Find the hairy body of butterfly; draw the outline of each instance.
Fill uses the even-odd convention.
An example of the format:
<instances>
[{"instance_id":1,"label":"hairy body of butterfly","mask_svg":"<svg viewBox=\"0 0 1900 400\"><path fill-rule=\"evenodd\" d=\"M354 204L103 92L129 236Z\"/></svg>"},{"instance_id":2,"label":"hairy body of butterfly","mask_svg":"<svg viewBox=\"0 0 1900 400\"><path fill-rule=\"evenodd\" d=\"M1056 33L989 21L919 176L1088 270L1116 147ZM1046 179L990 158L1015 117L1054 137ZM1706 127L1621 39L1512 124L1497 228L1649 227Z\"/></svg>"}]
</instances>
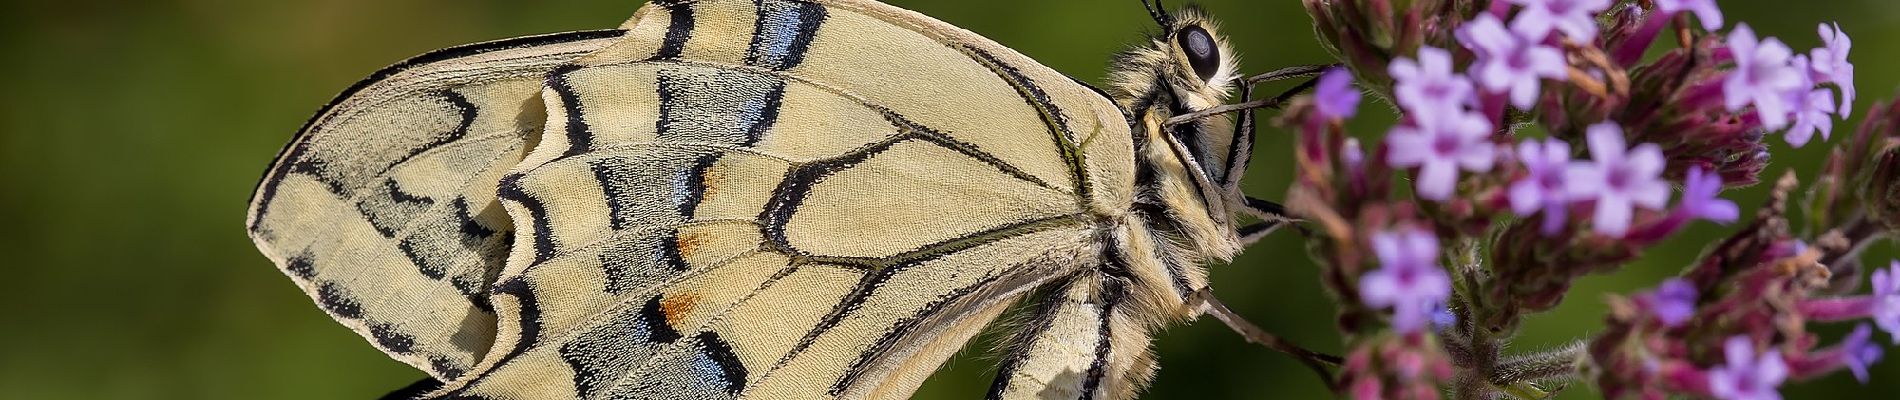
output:
<instances>
[{"instance_id":1,"label":"hairy body of butterfly","mask_svg":"<svg viewBox=\"0 0 1900 400\"><path fill-rule=\"evenodd\" d=\"M1201 312L1186 299L1205 284L1203 263L1229 259L1267 224L1237 228L1237 213L1273 218L1271 205L1245 199L1236 188L1250 151L1251 125L1214 117L1170 126L1169 118L1223 104L1236 79L1233 54L1199 11L1154 14L1165 31L1119 57L1107 91L1095 90L990 40L925 16L868 0L673 0L648 3L621 29L522 38L440 51L391 67L349 90L312 120L266 173L251 207L247 227L258 246L331 315L395 358L426 371L439 382L419 388L421 397L477 399L641 398L706 399L901 398L1017 301L1035 304L1007 350L990 398L1133 398L1153 374L1150 332Z\"/></svg>"}]
</instances>

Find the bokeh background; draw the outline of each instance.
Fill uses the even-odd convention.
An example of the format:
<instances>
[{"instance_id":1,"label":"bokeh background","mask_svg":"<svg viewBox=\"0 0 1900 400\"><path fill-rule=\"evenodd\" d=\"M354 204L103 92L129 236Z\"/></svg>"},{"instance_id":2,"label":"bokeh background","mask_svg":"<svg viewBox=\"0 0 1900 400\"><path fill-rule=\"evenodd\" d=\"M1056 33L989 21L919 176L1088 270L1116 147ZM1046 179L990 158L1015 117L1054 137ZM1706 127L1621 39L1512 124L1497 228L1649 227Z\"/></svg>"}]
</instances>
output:
<instances>
[{"instance_id":1,"label":"bokeh background","mask_svg":"<svg viewBox=\"0 0 1900 400\"><path fill-rule=\"evenodd\" d=\"M322 313L254 249L240 227L245 205L261 171L304 119L336 92L382 66L435 48L513 36L616 26L641 4L635 0L502 1L498 0L152 0L9 0L0 5L0 164L0 399L367 399L414 381L422 374L384 357ZM1069 74L1099 83L1108 56L1153 27L1135 0L890 0L998 40ZM1146 398L1328 399L1321 385L1289 358L1245 343L1214 320L1205 319L1161 334L1155 346L1163 366ZM1317 284L1317 273L1292 235L1278 235L1228 265L1213 266L1213 283L1238 312L1292 340L1335 353L1341 346L1329 327L1332 308ZM1889 0L1722 0L1731 21L1744 21L1803 50L1818 45L1815 23L1838 20L1854 38L1862 98L1855 115L1900 86L1900 3ZM1547 348L1585 337L1601 327L1604 294L1645 288L1682 269L1723 227L1703 225L1619 273L1585 279L1560 309L1528 320L1515 349ZM1203 0L1223 22L1253 71L1327 61L1297 0ZM989 383L995 357L977 343L925 384L917 399L978 399ZM1790 385L1784 392L1793 399L1891 398L1900 391L1900 360L1876 366L1872 384L1860 385L1844 373L1819 381ZM1279 198L1289 183L1288 136L1267 129L1247 188L1258 197ZM1811 175L1828 145L1796 150L1779 146L1772 176L1789 167ZM1373 111L1356 125L1363 135L1378 135L1392 117ZM1747 207L1758 205L1765 196L1760 187L1727 195ZM1895 246L1882 243L1868 258L1883 266ZM1567 400L1600 397L1580 385L1565 393Z\"/></svg>"}]
</instances>

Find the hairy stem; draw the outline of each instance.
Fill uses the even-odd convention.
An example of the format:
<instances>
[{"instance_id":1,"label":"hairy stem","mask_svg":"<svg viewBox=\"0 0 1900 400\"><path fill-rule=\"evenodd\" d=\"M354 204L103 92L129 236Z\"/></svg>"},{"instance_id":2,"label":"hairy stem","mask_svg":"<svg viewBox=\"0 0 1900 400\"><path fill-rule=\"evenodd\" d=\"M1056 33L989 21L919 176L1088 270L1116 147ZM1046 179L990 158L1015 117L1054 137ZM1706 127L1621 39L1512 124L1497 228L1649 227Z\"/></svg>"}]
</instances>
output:
<instances>
[{"instance_id":1,"label":"hairy stem","mask_svg":"<svg viewBox=\"0 0 1900 400\"><path fill-rule=\"evenodd\" d=\"M1479 400L1492 398L1488 395L1496 390L1489 379L1496 374L1501 346L1500 342L1487 329L1470 329L1466 334L1458 338L1464 341L1457 347L1468 354L1452 357L1457 370L1452 387L1452 398L1463 400Z\"/></svg>"},{"instance_id":2,"label":"hairy stem","mask_svg":"<svg viewBox=\"0 0 1900 400\"><path fill-rule=\"evenodd\" d=\"M1558 379L1570 379L1575 377L1583 360L1587 356L1585 342L1579 342L1557 350L1514 357L1498 366L1491 376L1491 383L1500 387L1506 387L1519 383Z\"/></svg>"}]
</instances>

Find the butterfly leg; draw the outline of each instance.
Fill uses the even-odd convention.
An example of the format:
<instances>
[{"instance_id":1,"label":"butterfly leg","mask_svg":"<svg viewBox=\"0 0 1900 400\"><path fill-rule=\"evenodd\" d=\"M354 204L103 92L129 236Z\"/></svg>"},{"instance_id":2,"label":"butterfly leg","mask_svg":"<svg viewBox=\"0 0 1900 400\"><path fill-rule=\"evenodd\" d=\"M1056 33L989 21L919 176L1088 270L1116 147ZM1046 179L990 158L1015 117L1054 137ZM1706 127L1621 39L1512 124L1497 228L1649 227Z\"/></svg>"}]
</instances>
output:
<instances>
[{"instance_id":1,"label":"butterfly leg","mask_svg":"<svg viewBox=\"0 0 1900 400\"><path fill-rule=\"evenodd\" d=\"M1250 246L1282 227L1291 226L1304 237L1309 233L1306 229L1298 224L1301 220L1288 215L1284 206L1274 202L1248 197L1242 211L1261 220L1261 222L1239 227L1239 234L1243 246Z\"/></svg>"},{"instance_id":2,"label":"butterfly leg","mask_svg":"<svg viewBox=\"0 0 1900 400\"><path fill-rule=\"evenodd\" d=\"M1260 83L1307 77L1317 76L1329 69L1342 66L1339 64L1324 64L1320 65L1305 65L1288 67L1262 74L1249 77L1244 80L1245 84L1249 86Z\"/></svg>"},{"instance_id":3,"label":"butterfly leg","mask_svg":"<svg viewBox=\"0 0 1900 400\"><path fill-rule=\"evenodd\" d=\"M1102 274L1089 274L1094 276L1075 280L1048 296L1037 308L1028 324L1009 347L986 399L1131 399L1152 374L1154 364L1149 352L1149 332L1129 315L1132 306L1126 283L1120 278Z\"/></svg>"},{"instance_id":4,"label":"butterfly leg","mask_svg":"<svg viewBox=\"0 0 1900 400\"><path fill-rule=\"evenodd\" d=\"M1291 67L1247 78L1244 83L1238 86L1240 103L1229 107L1218 107L1194 114L1174 118L1183 121L1199 119L1206 115L1233 112L1239 113L1231 141L1230 151L1223 171L1222 186L1230 191L1238 190L1239 179L1250 165L1254 143L1256 119L1253 110L1260 108L1279 108L1291 101L1292 97L1309 90L1317 84L1317 79L1310 79L1272 98L1256 102L1253 97L1255 84L1281 80L1315 76L1336 65L1315 65Z\"/></svg>"},{"instance_id":5,"label":"butterfly leg","mask_svg":"<svg viewBox=\"0 0 1900 400\"><path fill-rule=\"evenodd\" d=\"M1255 113L1252 109L1240 111L1238 119L1234 125L1234 129L1229 148L1230 153L1226 159L1227 163L1223 172L1223 179L1222 186L1230 191L1234 190L1238 187L1240 178L1250 164L1255 136ZM1244 102L1252 102L1253 89L1251 85L1240 85L1239 98Z\"/></svg>"}]
</instances>

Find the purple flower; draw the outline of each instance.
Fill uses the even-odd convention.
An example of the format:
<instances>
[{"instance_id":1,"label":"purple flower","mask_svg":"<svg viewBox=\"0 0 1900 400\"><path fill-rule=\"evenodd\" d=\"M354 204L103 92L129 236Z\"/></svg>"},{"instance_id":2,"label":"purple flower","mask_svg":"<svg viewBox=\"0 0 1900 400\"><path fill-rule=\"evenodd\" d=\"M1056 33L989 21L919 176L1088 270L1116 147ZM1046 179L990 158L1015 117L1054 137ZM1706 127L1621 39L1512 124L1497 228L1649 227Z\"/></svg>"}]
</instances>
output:
<instances>
[{"instance_id":1,"label":"purple flower","mask_svg":"<svg viewBox=\"0 0 1900 400\"><path fill-rule=\"evenodd\" d=\"M1776 388L1788 377L1789 368L1778 350L1770 350L1757 356L1753 343L1745 336L1734 336L1725 342L1724 350L1726 365L1718 367L1708 373L1710 391L1714 397L1727 400L1777 400L1782 399Z\"/></svg>"},{"instance_id":2,"label":"purple flower","mask_svg":"<svg viewBox=\"0 0 1900 400\"><path fill-rule=\"evenodd\" d=\"M1739 24L1728 37L1727 43L1734 56L1736 67L1726 78L1723 87L1727 108L1731 111L1738 111L1752 103L1766 129L1777 130L1787 127L1790 110L1786 93L1800 88L1805 72L1794 69L1790 64L1793 54L1789 47L1777 39L1771 37L1764 40L1758 40L1754 32L1745 24Z\"/></svg>"},{"instance_id":3,"label":"purple flower","mask_svg":"<svg viewBox=\"0 0 1900 400\"><path fill-rule=\"evenodd\" d=\"M1878 326L1889 334L1895 344L1900 344L1900 261L1895 261L1886 270L1876 270L1872 275L1872 291L1871 298L1874 303L1873 319Z\"/></svg>"},{"instance_id":4,"label":"purple flower","mask_svg":"<svg viewBox=\"0 0 1900 400\"><path fill-rule=\"evenodd\" d=\"M1416 185L1419 197L1432 200L1448 200L1454 192L1460 168L1476 172L1488 172L1496 160L1496 146L1487 140L1493 128L1491 122L1479 114L1460 109L1441 111L1449 114L1428 118L1420 118L1416 115L1412 115L1412 123L1395 126L1387 136L1388 162L1394 166L1421 168Z\"/></svg>"},{"instance_id":5,"label":"purple flower","mask_svg":"<svg viewBox=\"0 0 1900 400\"><path fill-rule=\"evenodd\" d=\"M1509 195L1512 208L1518 215L1529 216L1541 210L1545 213L1542 230L1546 235L1555 234L1567 220L1567 211L1570 201L1565 182L1565 173L1571 162L1569 143L1553 139L1542 141L1524 141L1517 145L1517 156L1529 173L1527 177L1511 185Z\"/></svg>"},{"instance_id":6,"label":"purple flower","mask_svg":"<svg viewBox=\"0 0 1900 400\"><path fill-rule=\"evenodd\" d=\"M1857 379L1863 384L1868 381L1868 368L1882 358L1883 352L1880 347L1871 343L1872 329L1864 323L1857 326L1843 341L1839 346L1838 356L1841 362L1846 365Z\"/></svg>"},{"instance_id":7,"label":"purple flower","mask_svg":"<svg viewBox=\"0 0 1900 400\"><path fill-rule=\"evenodd\" d=\"M1690 168L1685 178L1682 198L1680 199L1678 212L1684 213L1691 218L1698 218L1725 224L1739 220L1740 209L1734 202L1718 197L1724 186L1720 174L1708 172L1698 165Z\"/></svg>"},{"instance_id":8,"label":"purple flower","mask_svg":"<svg viewBox=\"0 0 1900 400\"><path fill-rule=\"evenodd\" d=\"M1567 77L1567 65L1561 50L1541 44L1542 32L1532 36L1522 36L1507 29L1493 14L1481 14L1458 31L1459 39L1479 54L1479 59L1470 71L1476 81L1489 91L1495 93L1508 93L1513 106L1522 109L1531 108L1540 94L1542 79L1562 80Z\"/></svg>"},{"instance_id":9,"label":"purple flower","mask_svg":"<svg viewBox=\"0 0 1900 400\"><path fill-rule=\"evenodd\" d=\"M1680 278L1672 278L1662 283L1655 291L1647 295L1647 300L1650 310L1663 325L1670 327L1678 327L1695 315L1698 292L1693 285Z\"/></svg>"},{"instance_id":10,"label":"purple flower","mask_svg":"<svg viewBox=\"0 0 1900 400\"><path fill-rule=\"evenodd\" d=\"M1784 138L1792 146L1798 148L1803 146L1811 140L1818 130L1825 141L1831 135L1836 109L1832 93L1824 89L1812 89L1816 84L1807 73L1798 73L1801 83L1786 94L1788 103L1792 108L1793 126L1784 133ZM1790 65L1797 71L1810 71L1810 59L1805 55L1796 55L1791 58Z\"/></svg>"},{"instance_id":11,"label":"purple flower","mask_svg":"<svg viewBox=\"0 0 1900 400\"><path fill-rule=\"evenodd\" d=\"M1427 46L1419 49L1417 62L1407 58L1400 58L1390 62L1388 74L1395 80L1394 94L1396 101L1404 112L1415 120L1427 120L1455 111L1472 102L1473 85L1468 79L1454 71L1451 54L1445 50Z\"/></svg>"},{"instance_id":12,"label":"purple flower","mask_svg":"<svg viewBox=\"0 0 1900 400\"><path fill-rule=\"evenodd\" d=\"M1799 148L1810 142L1817 131L1825 142L1831 136L1836 109L1835 99L1833 93L1825 89L1814 90L1799 90L1792 92L1790 102L1793 106L1793 125L1784 135L1784 139L1793 147Z\"/></svg>"},{"instance_id":13,"label":"purple flower","mask_svg":"<svg viewBox=\"0 0 1900 400\"><path fill-rule=\"evenodd\" d=\"M1676 13L1686 11L1694 13L1702 22L1705 29L1712 31L1719 29L1723 26L1723 17L1722 12L1713 0L1657 0L1656 4L1659 9L1668 15L1672 15Z\"/></svg>"},{"instance_id":14,"label":"purple flower","mask_svg":"<svg viewBox=\"0 0 1900 400\"><path fill-rule=\"evenodd\" d=\"M1350 72L1343 68L1336 67L1328 70L1320 77L1315 88L1315 110L1322 118L1331 119L1349 119L1355 115L1362 98L1360 92L1353 84L1353 79Z\"/></svg>"},{"instance_id":15,"label":"purple flower","mask_svg":"<svg viewBox=\"0 0 1900 400\"><path fill-rule=\"evenodd\" d=\"M1856 95L1854 81L1854 65L1847 59L1852 46L1852 41L1836 24L1820 24L1819 31L1825 46L1814 49L1809 53L1813 63L1811 68L1821 83L1834 83L1841 89L1840 117L1844 119L1850 116L1853 103Z\"/></svg>"},{"instance_id":16,"label":"purple flower","mask_svg":"<svg viewBox=\"0 0 1900 400\"><path fill-rule=\"evenodd\" d=\"M1633 206L1639 206L1650 209L1661 209L1668 201L1670 186L1659 178L1666 164L1661 149L1655 144L1642 144L1631 150L1626 147L1622 129L1613 123L1602 123L1588 127L1587 140L1593 162L1573 164L1566 172L1567 188L1571 198L1578 201L1592 199L1596 200L1593 227L1600 234L1621 237L1627 233L1633 217Z\"/></svg>"},{"instance_id":17,"label":"purple flower","mask_svg":"<svg viewBox=\"0 0 1900 400\"><path fill-rule=\"evenodd\" d=\"M1439 252L1438 238L1428 231L1414 228L1400 231L1375 233L1372 237L1372 245L1383 267L1367 273L1359 281L1360 295L1365 304L1377 308L1391 307L1393 311L1393 325L1396 330L1406 333L1417 332L1431 322L1433 312L1443 304L1450 294L1450 277L1438 264Z\"/></svg>"},{"instance_id":18,"label":"purple flower","mask_svg":"<svg viewBox=\"0 0 1900 400\"><path fill-rule=\"evenodd\" d=\"M1542 41L1552 30L1556 30L1577 41L1587 43L1594 40L1598 31L1597 14L1609 8L1612 0L1508 0L1523 7L1511 22L1511 28L1525 38Z\"/></svg>"}]
</instances>

